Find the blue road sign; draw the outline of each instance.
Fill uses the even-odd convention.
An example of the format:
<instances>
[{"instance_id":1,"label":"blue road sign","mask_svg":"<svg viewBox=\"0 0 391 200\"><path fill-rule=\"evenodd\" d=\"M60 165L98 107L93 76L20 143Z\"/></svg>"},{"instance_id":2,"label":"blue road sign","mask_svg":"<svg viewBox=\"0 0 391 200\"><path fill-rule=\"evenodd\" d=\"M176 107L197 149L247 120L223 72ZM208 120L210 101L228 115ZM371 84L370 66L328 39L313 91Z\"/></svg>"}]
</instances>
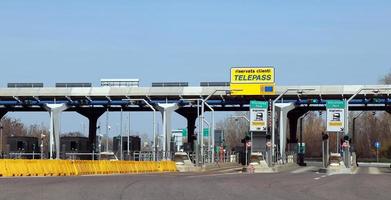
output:
<instances>
[{"instance_id":1,"label":"blue road sign","mask_svg":"<svg viewBox=\"0 0 391 200\"><path fill-rule=\"evenodd\" d=\"M376 149L380 149L381 147L381 145L379 141L376 141L375 144L374 144Z\"/></svg>"}]
</instances>

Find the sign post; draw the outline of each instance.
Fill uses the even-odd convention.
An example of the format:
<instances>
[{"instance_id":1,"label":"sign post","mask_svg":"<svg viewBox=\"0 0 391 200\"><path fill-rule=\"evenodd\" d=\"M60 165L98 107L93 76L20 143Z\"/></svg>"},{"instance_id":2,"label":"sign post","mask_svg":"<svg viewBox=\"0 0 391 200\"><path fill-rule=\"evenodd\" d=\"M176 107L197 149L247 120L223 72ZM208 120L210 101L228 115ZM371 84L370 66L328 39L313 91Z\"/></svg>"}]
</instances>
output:
<instances>
[{"instance_id":1,"label":"sign post","mask_svg":"<svg viewBox=\"0 0 391 200\"><path fill-rule=\"evenodd\" d=\"M337 153L340 153L340 149L339 136L340 133L344 133L345 131L346 102L341 100L327 100L326 103L327 116L326 119L327 126L326 130L329 134L333 132L337 134L336 141L336 147ZM346 146L346 143L343 149L344 149L344 157L345 165L346 167L350 167L350 155L348 142Z\"/></svg>"},{"instance_id":2,"label":"sign post","mask_svg":"<svg viewBox=\"0 0 391 200\"><path fill-rule=\"evenodd\" d=\"M379 162L379 151L381 147L381 143L378 141L376 141L374 145L376 149L376 152L377 162Z\"/></svg>"},{"instance_id":3,"label":"sign post","mask_svg":"<svg viewBox=\"0 0 391 200\"><path fill-rule=\"evenodd\" d=\"M337 149L336 149L338 154L339 152L339 134L345 130L345 103L344 101L334 100L330 100L326 102L327 118L327 132L335 132L337 135L337 139L336 143Z\"/></svg>"}]
</instances>

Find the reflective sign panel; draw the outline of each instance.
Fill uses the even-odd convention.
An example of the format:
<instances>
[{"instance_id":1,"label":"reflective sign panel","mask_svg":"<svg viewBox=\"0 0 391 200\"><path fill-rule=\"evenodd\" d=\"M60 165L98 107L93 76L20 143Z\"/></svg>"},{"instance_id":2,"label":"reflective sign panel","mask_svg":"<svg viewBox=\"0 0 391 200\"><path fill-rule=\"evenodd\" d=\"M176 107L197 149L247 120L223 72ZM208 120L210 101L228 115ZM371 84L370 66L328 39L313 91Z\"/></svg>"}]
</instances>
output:
<instances>
[{"instance_id":1,"label":"reflective sign panel","mask_svg":"<svg viewBox=\"0 0 391 200\"><path fill-rule=\"evenodd\" d=\"M275 95L275 84L273 83L269 83L271 84L232 84L230 85L231 95L235 96L240 95Z\"/></svg>"},{"instance_id":2,"label":"reflective sign panel","mask_svg":"<svg viewBox=\"0 0 391 200\"><path fill-rule=\"evenodd\" d=\"M253 132L260 131L267 131L267 116L268 102L266 101L250 101L250 131L255 131Z\"/></svg>"},{"instance_id":3,"label":"reflective sign panel","mask_svg":"<svg viewBox=\"0 0 391 200\"><path fill-rule=\"evenodd\" d=\"M275 81L274 68L272 67L240 67L236 68L235 66L235 68L231 68L231 84L234 83L242 84L257 83L274 83Z\"/></svg>"},{"instance_id":4,"label":"reflective sign panel","mask_svg":"<svg viewBox=\"0 0 391 200\"><path fill-rule=\"evenodd\" d=\"M328 101L326 102L327 116L327 131L330 132L344 132L345 120L345 102L343 101Z\"/></svg>"}]
</instances>

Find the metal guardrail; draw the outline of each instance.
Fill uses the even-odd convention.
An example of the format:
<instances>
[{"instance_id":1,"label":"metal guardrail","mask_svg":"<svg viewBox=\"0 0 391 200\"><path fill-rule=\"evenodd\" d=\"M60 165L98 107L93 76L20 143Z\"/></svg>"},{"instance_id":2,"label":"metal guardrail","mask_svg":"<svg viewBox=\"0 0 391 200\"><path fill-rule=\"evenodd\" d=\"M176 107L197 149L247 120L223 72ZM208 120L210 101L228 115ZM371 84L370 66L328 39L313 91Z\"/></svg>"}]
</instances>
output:
<instances>
[{"instance_id":1,"label":"metal guardrail","mask_svg":"<svg viewBox=\"0 0 391 200\"><path fill-rule=\"evenodd\" d=\"M73 160L78 160L79 158L79 156L91 156L91 160L95 160L95 156L98 156L99 158L100 154L98 153L65 153L65 158Z\"/></svg>"},{"instance_id":2,"label":"metal guardrail","mask_svg":"<svg viewBox=\"0 0 391 200\"><path fill-rule=\"evenodd\" d=\"M34 153L36 152L28 153L19 152L15 152L13 153L9 153L8 156L9 158L14 159L25 159L27 157L31 157L31 159L40 159L42 155L40 152Z\"/></svg>"}]
</instances>

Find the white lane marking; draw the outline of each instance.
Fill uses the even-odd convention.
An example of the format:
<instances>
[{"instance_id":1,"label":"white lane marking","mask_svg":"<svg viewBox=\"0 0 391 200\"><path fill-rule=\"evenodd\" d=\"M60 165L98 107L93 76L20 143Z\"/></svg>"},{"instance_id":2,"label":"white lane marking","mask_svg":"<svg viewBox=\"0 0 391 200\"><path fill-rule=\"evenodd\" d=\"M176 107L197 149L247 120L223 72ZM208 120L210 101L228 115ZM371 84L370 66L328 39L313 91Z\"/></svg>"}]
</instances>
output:
<instances>
[{"instance_id":1,"label":"white lane marking","mask_svg":"<svg viewBox=\"0 0 391 200\"><path fill-rule=\"evenodd\" d=\"M378 175L376 174L381 174L380 170L376 167L368 167L368 173L371 174Z\"/></svg>"},{"instance_id":2,"label":"white lane marking","mask_svg":"<svg viewBox=\"0 0 391 200\"><path fill-rule=\"evenodd\" d=\"M303 167L290 172L291 173L295 174L300 173L308 172L312 170L314 170L317 168L313 166L309 166L307 167Z\"/></svg>"},{"instance_id":3,"label":"white lane marking","mask_svg":"<svg viewBox=\"0 0 391 200\"><path fill-rule=\"evenodd\" d=\"M233 172L231 173L224 173L216 174L212 174L198 175L188 176L185 178L189 178L204 177L213 177L217 176L232 175L237 175L242 173L238 172Z\"/></svg>"},{"instance_id":4,"label":"white lane marking","mask_svg":"<svg viewBox=\"0 0 391 200\"><path fill-rule=\"evenodd\" d=\"M320 180L321 178L325 178L330 176L333 174L325 174L327 175L323 175L319 177L314 178L314 180Z\"/></svg>"}]
</instances>

